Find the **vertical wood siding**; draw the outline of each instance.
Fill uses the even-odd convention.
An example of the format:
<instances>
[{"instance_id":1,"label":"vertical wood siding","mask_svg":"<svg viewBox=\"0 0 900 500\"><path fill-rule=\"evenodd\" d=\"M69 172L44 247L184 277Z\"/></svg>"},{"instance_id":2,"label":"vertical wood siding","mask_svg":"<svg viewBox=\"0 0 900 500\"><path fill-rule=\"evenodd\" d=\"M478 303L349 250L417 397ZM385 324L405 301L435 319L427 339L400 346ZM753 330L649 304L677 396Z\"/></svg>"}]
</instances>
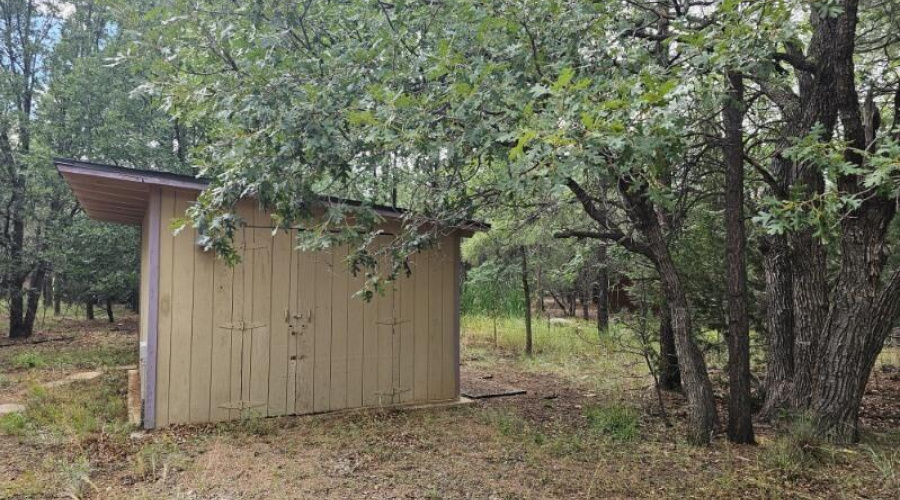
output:
<instances>
[{"instance_id":1,"label":"vertical wood siding","mask_svg":"<svg viewBox=\"0 0 900 500\"><path fill-rule=\"evenodd\" d=\"M157 425L224 420L256 415L269 416L310 413L360 407L450 400L458 397L456 370L458 343L454 287L458 287L459 238L455 235L442 238L439 247L410 257L411 277L404 276L367 303L354 296L366 278L348 272L346 246L316 253L294 250L298 229L273 233L272 220L251 201L240 202L237 211L248 224L234 238L242 262L232 268L196 246L197 233L189 228L173 236L169 224L194 202L195 193L168 189L161 194L162 232L160 239L159 351L157 361Z\"/></svg>"}]
</instances>

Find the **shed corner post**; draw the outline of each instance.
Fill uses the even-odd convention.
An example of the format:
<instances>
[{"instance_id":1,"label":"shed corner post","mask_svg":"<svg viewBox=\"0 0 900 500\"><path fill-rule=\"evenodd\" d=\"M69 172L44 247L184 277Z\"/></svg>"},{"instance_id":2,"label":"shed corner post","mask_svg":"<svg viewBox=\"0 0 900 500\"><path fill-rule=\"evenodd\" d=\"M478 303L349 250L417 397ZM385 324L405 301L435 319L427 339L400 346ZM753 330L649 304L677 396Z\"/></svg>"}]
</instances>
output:
<instances>
[{"instance_id":1,"label":"shed corner post","mask_svg":"<svg viewBox=\"0 0 900 500\"><path fill-rule=\"evenodd\" d=\"M149 248L148 283L149 306L147 310L148 322L146 364L146 394L144 394L144 404L143 427L148 430L156 428L156 397L158 337L159 290L160 252L161 216L161 190L157 187L151 187L148 210L149 214Z\"/></svg>"},{"instance_id":2,"label":"shed corner post","mask_svg":"<svg viewBox=\"0 0 900 500\"><path fill-rule=\"evenodd\" d=\"M458 231L453 239L454 243L454 264L455 268L454 279L454 318L453 333L455 337L454 344L455 385L456 397L459 398L461 393L461 352L461 292L463 267L462 263L461 248L462 237Z\"/></svg>"}]
</instances>

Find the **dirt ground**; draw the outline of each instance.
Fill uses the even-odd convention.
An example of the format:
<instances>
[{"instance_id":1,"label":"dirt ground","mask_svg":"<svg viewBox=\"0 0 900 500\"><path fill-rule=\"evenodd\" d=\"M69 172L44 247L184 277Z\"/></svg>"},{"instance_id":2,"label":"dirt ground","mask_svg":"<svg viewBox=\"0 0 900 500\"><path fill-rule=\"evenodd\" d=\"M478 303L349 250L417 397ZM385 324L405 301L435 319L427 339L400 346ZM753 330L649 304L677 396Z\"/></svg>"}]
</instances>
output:
<instances>
[{"instance_id":1,"label":"dirt ground","mask_svg":"<svg viewBox=\"0 0 900 500\"><path fill-rule=\"evenodd\" d=\"M892 499L900 497L900 372L894 364L882 364L874 375L863 407L864 443L850 447L834 447L819 443L793 428L777 434L774 429L760 426L760 446L731 446L720 438L710 448L692 448L680 440L684 409L681 397L672 393L664 396L670 428L661 412L654 393L635 375L634 389L613 398L588 380L597 376L570 376L578 367L554 370L550 360L540 365L507 351L492 349L476 341L466 341L463 352L463 377L525 389L526 395L483 400L456 408L261 419L214 425L182 426L146 433L127 426L125 415L125 375L120 366L136 362L136 318L128 317L116 324L73 322L59 324L42 335L54 341L0 347L0 402L22 402L28 409L17 417L0 416L0 498L195 499L462 499L799 498L843 498ZM104 370L103 377L53 388L40 385L82 370Z\"/></svg>"}]
</instances>

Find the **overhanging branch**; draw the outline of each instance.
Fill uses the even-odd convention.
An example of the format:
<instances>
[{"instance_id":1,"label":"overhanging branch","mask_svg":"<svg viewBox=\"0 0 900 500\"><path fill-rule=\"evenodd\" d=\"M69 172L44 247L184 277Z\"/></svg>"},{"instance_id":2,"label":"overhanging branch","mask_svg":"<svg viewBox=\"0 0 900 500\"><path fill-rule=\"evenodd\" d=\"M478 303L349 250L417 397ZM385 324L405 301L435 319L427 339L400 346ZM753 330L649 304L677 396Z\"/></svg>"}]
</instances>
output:
<instances>
[{"instance_id":1,"label":"overhanging branch","mask_svg":"<svg viewBox=\"0 0 900 500\"><path fill-rule=\"evenodd\" d=\"M813 74L817 72L817 66L814 64L801 54L796 52L775 52L772 56L775 61L780 62L784 62L798 70Z\"/></svg>"}]
</instances>

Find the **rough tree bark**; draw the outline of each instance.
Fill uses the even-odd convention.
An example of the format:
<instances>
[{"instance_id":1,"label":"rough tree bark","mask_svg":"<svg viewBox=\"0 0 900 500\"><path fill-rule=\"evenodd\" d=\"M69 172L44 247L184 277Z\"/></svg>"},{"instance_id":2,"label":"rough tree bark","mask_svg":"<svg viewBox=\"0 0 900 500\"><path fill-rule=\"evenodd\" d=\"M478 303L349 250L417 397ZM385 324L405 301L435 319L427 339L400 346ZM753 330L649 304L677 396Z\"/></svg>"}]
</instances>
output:
<instances>
[{"instance_id":1,"label":"rough tree bark","mask_svg":"<svg viewBox=\"0 0 900 500\"><path fill-rule=\"evenodd\" d=\"M667 303L664 300L660 310L660 316L659 339L660 347L659 368L658 366L660 388L669 391L681 391L681 378L678 366L678 358L676 350L674 334L671 321L671 314Z\"/></svg>"},{"instance_id":2,"label":"rough tree bark","mask_svg":"<svg viewBox=\"0 0 900 500\"><path fill-rule=\"evenodd\" d=\"M719 423L714 394L703 355L695 341L687 293L670 251L663 225L666 218L651 204L647 186L632 178L626 176L619 179L618 191L631 223L644 238L650 255L660 277L664 297L669 307L683 389L688 401L688 439L691 443L700 445L709 443Z\"/></svg>"},{"instance_id":3,"label":"rough tree bark","mask_svg":"<svg viewBox=\"0 0 900 500\"><path fill-rule=\"evenodd\" d=\"M801 229L789 237L793 253L791 264L792 272L795 334L794 351L794 379L792 389L792 407L802 411L809 407L818 359L818 349L828 311L827 255L825 246L813 233L813 229ZM823 141L831 140L839 116L836 104L837 46L847 42L845 30L842 26L847 22L846 13L838 16L821 17L813 11L811 21L814 31L807 51L806 62L813 64L814 68L800 68L799 84L801 107L797 124L789 123L785 126L794 137L805 135L816 125L821 126ZM792 190L803 194L807 198L812 199L824 191L824 180L817 167L806 162L792 162L790 175ZM790 53L793 59L803 59L802 53Z\"/></svg>"},{"instance_id":4,"label":"rough tree bark","mask_svg":"<svg viewBox=\"0 0 900 500\"><path fill-rule=\"evenodd\" d=\"M107 315L108 321L110 323L114 323L114 318L113 305L112 300L107 299L105 302L105 307Z\"/></svg>"},{"instance_id":5,"label":"rough tree bark","mask_svg":"<svg viewBox=\"0 0 900 500\"><path fill-rule=\"evenodd\" d=\"M729 72L727 76L727 95L723 113L723 123L725 134L722 151L725 165L725 205L728 306L728 353L729 397L727 431L728 440L735 443L750 444L755 442L752 420L750 385L750 360L749 323L747 305L746 237L744 225L744 170L743 149L744 87L743 77L739 73Z\"/></svg>"},{"instance_id":6,"label":"rough tree bark","mask_svg":"<svg viewBox=\"0 0 900 500\"><path fill-rule=\"evenodd\" d=\"M758 416L764 420L770 420L778 416L779 412L789 407L794 373L794 332L791 273L790 268L790 252L786 238L782 235L766 236L762 247L765 282L765 298L767 342L766 355L765 400Z\"/></svg>"},{"instance_id":7,"label":"rough tree bark","mask_svg":"<svg viewBox=\"0 0 900 500\"><path fill-rule=\"evenodd\" d=\"M89 320L94 320L95 318L94 304L93 301L88 300L85 304L85 309L86 319Z\"/></svg>"},{"instance_id":8,"label":"rough tree bark","mask_svg":"<svg viewBox=\"0 0 900 500\"><path fill-rule=\"evenodd\" d=\"M829 294L825 264L825 248L807 230L791 236L795 333L793 403L796 409L810 413L822 435L835 442L852 442L858 439L858 415L862 397L876 358L900 309L900 272L883 284L887 229L896 214L897 197L866 187L863 174L845 170L836 180L835 187L842 196L852 196L861 202L840 219L837 241L840 247L838 271ZM873 151L879 142L877 120L872 114L867 128L856 85L859 78L854 66L859 0L842 0L841 13L821 17L814 8L811 14L812 35L806 52L780 54L781 58L806 75L799 78L801 117L799 121L787 120L785 127L795 137L805 135L815 123L824 131L821 140L830 141L837 129L846 145L843 160L864 173L867 168L864 151ZM814 168L797 162L790 171L791 192L813 196L821 190L822 175ZM900 91L898 87L895 99L895 119L900 111ZM835 128L838 118L842 127Z\"/></svg>"},{"instance_id":9,"label":"rough tree bark","mask_svg":"<svg viewBox=\"0 0 900 500\"><path fill-rule=\"evenodd\" d=\"M41 293L46 272L46 265L39 263L31 274L28 287L25 294L27 298L27 303L23 323L24 328L27 329L27 335L23 336L30 336L33 331L35 322L37 317L38 306L40 301Z\"/></svg>"}]
</instances>

